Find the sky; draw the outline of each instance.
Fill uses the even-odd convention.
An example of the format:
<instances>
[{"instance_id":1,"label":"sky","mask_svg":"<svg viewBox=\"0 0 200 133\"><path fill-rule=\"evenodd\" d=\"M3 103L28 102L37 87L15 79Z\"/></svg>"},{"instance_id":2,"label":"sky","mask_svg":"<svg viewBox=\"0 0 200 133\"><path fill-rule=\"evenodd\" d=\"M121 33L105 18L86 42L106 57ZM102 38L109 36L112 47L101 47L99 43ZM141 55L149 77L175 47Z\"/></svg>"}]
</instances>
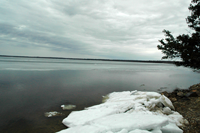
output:
<instances>
[{"instance_id":1,"label":"sky","mask_svg":"<svg viewBox=\"0 0 200 133\"><path fill-rule=\"evenodd\" d=\"M160 60L163 55L157 47L160 43L157 41L165 37L162 31L165 29L171 31L174 36L181 34L188 33L189 29L185 19L190 13L188 9L191 0L138 0L59 0L0 0L0 55L38 56L53 57L80 58L122 59L133 60Z\"/></svg>"}]
</instances>

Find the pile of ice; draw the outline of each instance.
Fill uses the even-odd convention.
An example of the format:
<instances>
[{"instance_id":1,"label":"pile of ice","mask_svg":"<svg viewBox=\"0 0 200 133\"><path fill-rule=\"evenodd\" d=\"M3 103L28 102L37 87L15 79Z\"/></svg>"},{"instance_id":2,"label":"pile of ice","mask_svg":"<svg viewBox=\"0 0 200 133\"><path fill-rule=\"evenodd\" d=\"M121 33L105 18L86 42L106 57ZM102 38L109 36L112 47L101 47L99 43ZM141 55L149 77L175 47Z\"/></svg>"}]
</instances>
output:
<instances>
[{"instance_id":1,"label":"pile of ice","mask_svg":"<svg viewBox=\"0 0 200 133\"><path fill-rule=\"evenodd\" d=\"M155 92L126 91L124 92L114 92L109 94L107 99L104 103L87 108L85 110L72 112L68 117L63 120L63 124L70 128L61 131L58 133L181 133L183 132L179 127L189 123L177 112L173 111L174 107L170 100L165 96Z\"/></svg>"}]
</instances>

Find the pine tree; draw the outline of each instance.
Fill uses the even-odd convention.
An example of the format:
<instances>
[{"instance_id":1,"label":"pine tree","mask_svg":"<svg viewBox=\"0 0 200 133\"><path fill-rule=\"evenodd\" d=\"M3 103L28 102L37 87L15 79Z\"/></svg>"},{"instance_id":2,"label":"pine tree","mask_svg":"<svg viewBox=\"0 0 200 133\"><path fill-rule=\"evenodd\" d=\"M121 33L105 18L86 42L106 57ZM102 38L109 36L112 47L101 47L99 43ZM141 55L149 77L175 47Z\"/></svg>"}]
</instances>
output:
<instances>
[{"instance_id":1,"label":"pine tree","mask_svg":"<svg viewBox=\"0 0 200 133\"><path fill-rule=\"evenodd\" d=\"M175 58L179 58L183 61L177 62L176 61L176 65L179 65L196 69L200 69L200 0L192 0L192 1L188 9L191 11L191 16L188 16L186 19L189 29L190 28L194 31L191 35L185 34L180 35L175 38L171 33L171 32L167 30L163 30L163 31L165 34L166 38L164 39L159 40L159 42L162 44L157 46L159 50L163 50L161 51L166 55L161 58L163 59L167 59L171 58L171 59Z\"/></svg>"}]
</instances>

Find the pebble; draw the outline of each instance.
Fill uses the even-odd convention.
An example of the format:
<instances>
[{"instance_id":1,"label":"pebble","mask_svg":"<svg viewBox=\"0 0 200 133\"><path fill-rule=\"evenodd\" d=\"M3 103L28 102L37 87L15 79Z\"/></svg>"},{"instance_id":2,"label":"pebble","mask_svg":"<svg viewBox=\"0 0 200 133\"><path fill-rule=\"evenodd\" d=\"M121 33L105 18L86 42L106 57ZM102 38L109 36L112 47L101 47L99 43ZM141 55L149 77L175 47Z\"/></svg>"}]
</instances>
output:
<instances>
[{"instance_id":1,"label":"pebble","mask_svg":"<svg viewBox=\"0 0 200 133\"><path fill-rule=\"evenodd\" d=\"M184 94L183 92L177 92L177 95L181 97L185 95Z\"/></svg>"},{"instance_id":2,"label":"pebble","mask_svg":"<svg viewBox=\"0 0 200 133\"><path fill-rule=\"evenodd\" d=\"M172 102L176 102L178 100L176 98L172 98L170 99Z\"/></svg>"}]
</instances>

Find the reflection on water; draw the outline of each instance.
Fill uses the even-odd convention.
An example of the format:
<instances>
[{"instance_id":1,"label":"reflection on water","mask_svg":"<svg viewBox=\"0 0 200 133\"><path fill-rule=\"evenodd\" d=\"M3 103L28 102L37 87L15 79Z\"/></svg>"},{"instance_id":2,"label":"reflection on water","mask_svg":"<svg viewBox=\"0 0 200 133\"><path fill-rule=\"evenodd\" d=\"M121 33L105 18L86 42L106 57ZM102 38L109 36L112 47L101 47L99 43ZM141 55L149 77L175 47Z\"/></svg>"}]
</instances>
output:
<instances>
[{"instance_id":1,"label":"reflection on water","mask_svg":"<svg viewBox=\"0 0 200 133\"><path fill-rule=\"evenodd\" d=\"M193 84L200 82L200 75L187 68L179 67L169 64L136 63L126 62L113 62L91 61L77 61L69 60L71 61L61 60L41 60L46 63L42 63L40 58L40 60L35 59L30 61L19 59L13 62L12 60L1 59L0 64L0 104L1 108L0 113L1 118L0 121L0 132L13 132L18 133L27 132L35 132L40 133L49 132L49 133L58 131L65 128L61 122L71 111L63 111L60 106L63 104L70 104L77 105L76 110L84 109L86 107L101 103L102 95L115 91L133 90L158 91L158 89L170 91L177 87L182 88L186 88ZM54 111L63 112L66 116L62 116L53 118L48 118L44 117L44 112Z\"/></svg>"}]
</instances>

